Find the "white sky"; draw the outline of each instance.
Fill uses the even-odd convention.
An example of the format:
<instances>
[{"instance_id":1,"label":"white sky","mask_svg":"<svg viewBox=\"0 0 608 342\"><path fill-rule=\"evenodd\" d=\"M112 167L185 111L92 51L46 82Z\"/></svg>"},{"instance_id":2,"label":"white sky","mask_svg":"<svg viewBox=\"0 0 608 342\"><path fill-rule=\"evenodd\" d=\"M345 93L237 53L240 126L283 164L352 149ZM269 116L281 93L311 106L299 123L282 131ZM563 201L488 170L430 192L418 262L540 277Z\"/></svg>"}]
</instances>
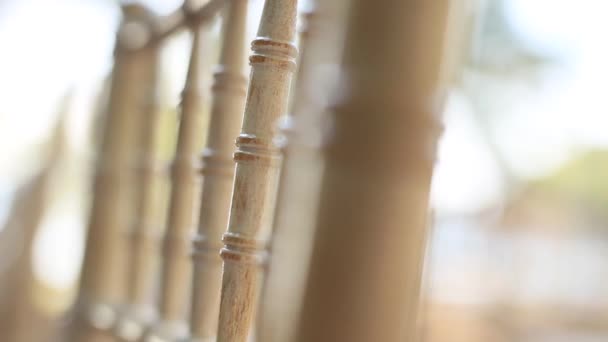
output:
<instances>
[{"instance_id":1,"label":"white sky","mask_svg":"<svg viewBox=\"0 0 608 342\"><path fill-rule=\"evenodd\" d=\"M577 152L586 148L608 147L608 106L605 81L608 77L608 45L604 36L608 30L608 21L604 18L608 10L608 0L511 0L508 7L513 26L518 34L532 47L540 51L558 54L562 62L555 71L545 74L538 85L510 95L511 102L504 104L495 131L495 138L511 168L522 177L536 177L553 169ZM462 212L474 210L490 200L500 200L502 184L492 157L480 141L481 137L467 118L467 106L458 101L451 101L461 109L449 108L446 119L447 130L440 148L440 160L436 174L432 200L439 211Z\"/></svg>"}]
</instances>

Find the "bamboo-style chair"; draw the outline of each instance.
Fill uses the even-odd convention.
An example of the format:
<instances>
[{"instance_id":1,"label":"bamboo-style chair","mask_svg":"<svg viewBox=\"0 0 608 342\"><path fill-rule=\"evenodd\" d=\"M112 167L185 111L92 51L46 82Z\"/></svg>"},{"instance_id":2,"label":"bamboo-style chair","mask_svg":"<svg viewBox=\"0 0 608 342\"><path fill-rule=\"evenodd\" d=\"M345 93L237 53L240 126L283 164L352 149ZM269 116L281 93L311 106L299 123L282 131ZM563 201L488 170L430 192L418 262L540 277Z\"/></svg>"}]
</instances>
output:
<instances>
[{"instance_id":1,"label":"bamboo-style chair","mask_svg":"<svg viewBox=\"0 0 608 342\"><path fill-rule=\"evenodd\" d=\"M105 126L93 187L94 192L78 297L63 340L79 342L141 341L150 342L204 341L233 342L416 341L417 310L427 228L429 191L437 141L442 128L440 117L444 93L443 62L450 0L397 0L311 0L300 17L304 24L296 47L297 0L266 0L249 59L250 75L246 77L246 22L249 3L245 0L209 0L202 5L186 0L182 7L167 16L158 16L141 4L122 5L123 20L118 30ZM189 31L193 39L179 111L180 119L175 154L167 176L158 161L160 67L159 59L165 42L181 30ZM221 13L220 60L212 61L212 25ZM161 183L166 176L172 183L164 222ZM211 86L207 89L207 65L216 63ZM210 109L206 133L201 124L207 102ZM205 147L200 152L198 142L206 135Z\"/></svg>"}]
</instances>

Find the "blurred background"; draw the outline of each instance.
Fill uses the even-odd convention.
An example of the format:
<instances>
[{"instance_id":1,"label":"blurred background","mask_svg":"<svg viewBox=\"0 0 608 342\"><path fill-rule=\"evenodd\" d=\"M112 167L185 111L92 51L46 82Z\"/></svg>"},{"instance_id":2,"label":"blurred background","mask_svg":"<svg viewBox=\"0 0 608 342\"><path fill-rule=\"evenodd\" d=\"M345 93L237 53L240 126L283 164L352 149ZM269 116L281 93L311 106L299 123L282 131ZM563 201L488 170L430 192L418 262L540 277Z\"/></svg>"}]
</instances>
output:
<instances>
[{"instance_id":1,"label":"blurred background","mask_svg":"<svg viewBox=\"0 0 608 342\"><path fill-rule=\"evenodd\" d=\"M463 0L461 52L457 52L460 69L454 78L444 115L446 127L441 143L432 196L434 222L430 231L421 310L422 341L434 342L513 341L608 341L608 199L608 108L604 83L608 76L608 45L603 43L607 25L608 2L597 0ZM49 323L68 309L73 298L83 251L83 240L91 195L90 184L105 81L111 69L115 32L121 16L117 0L4 0L0 2L0 176L0 296L11 297L10 291L3 291L18 259L32 269L33 286L20 290L32 297L37 319ZM187 65L189 37L185 33L169 41L163 52L163 160L169 162L175 141L178 103ZM181 0L141 0L159 13L169 13L181 4ZM250 39L254 35L263 0L250 1ZM13 315L13 307L2 305L0 315Z\"/></svg>"}]
</instances>

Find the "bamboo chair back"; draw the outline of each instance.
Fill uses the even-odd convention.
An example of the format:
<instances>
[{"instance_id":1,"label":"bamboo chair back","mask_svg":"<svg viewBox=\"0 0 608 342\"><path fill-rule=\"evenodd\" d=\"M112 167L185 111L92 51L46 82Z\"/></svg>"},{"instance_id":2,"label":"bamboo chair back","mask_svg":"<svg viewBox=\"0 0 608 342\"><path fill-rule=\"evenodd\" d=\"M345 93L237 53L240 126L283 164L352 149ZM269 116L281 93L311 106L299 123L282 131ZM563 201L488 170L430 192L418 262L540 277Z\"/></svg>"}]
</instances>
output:
<instances>
[{"instance_id":1,"label":"bamboo chair back","mask_svg":"<svg viewBox=\"0 0 608 342\"><path fill-rule=\"evenodd\" d=\"M102 142L93 183L93 197L80 284L72 318L65 330L66 341L89 342L142 341L288 342L293 341L415 341L419 291L427 230L428 198L438 136L441 131L442 62L450 0L363 1L313 0L302 11L303 28L297 45L298 2L294 0L266 0L246 67L248 0L187 1L170 15L159 16L138 2L122 5L123 19L117 33L112 74ZM191 36L189 60L179 108L179 123L174 158L166 169L159 161L158 140L162 130L161 57L166 41L185 29ZM165 204L161 185L166 181L172 185ZM218 39L213 32L218 16L222 22ZM212 59L216 39L220 44L218 61Z\"/></svg>"}]
</instances>

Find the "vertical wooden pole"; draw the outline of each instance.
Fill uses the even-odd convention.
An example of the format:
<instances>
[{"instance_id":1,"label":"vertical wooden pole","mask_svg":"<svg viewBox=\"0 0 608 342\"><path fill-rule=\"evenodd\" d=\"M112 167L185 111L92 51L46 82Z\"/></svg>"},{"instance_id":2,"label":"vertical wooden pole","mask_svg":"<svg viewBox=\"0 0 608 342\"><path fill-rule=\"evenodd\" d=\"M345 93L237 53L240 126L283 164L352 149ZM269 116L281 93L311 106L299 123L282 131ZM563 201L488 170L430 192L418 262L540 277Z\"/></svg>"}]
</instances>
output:
<instances>
[{"instance_id":1,"label":"vertical wooden pole","mask_svg":"<svg viewBox=\"0 0 608 342\"><path fill-rule=\"evenodd\" d=\"M44 166L24 185L17 190L15 198L12 202L9 214L0 235L0 247L4 264L0 272L0 299L2 310L0 310L0 341L35 341L50 336L56 332L53 319L36 305L34 295L41 285L34 273L33 264L36 237L40 233L44 219L56 198L52 193L51 185L55 183L59 177L61 171L65 170L65 162L67 149L65 129L66 119L73 96L69 95L63 99L60 109L59 119L52 135L47 143L49 149L48 154L44 159Z\"/></svg>"},{"instance_id":2,"label":"vertical wooden pole","mask_svg":"<svg viewBox=\"0 0 608 342\"><path fill-rule=\"evenodd\" d=\"M231 157L234 139L238 134L242 119L247 82L245 74L245 41L247 10L247 0L230 0L226 6L222 30L223 42L219 64L215 74L215 81L213 87L213 101L208 140L202 156L203 186L198 230L194 243L194 262L193 299L191 305L190 336L194 341L214 341L217 334L221 280L221 260L219 256L221 245L221 237L227 225L234 171L234 163Z\"/></svg>"},{"instance_id":3,"label":"vertical wooden pole","mask_svg":"<svg viewBox=\"0 0 608 342\"><path fill-rule=\"evenodd\" d=\"M122 316L116 326L116 334L125 341L135 341L139 339L144 331L144 327L154 319L153 294L155 287L153 282L158 260L157 255L157 245L161 227L159 223L159 207L160 176L161 172L157 149L158 134L160 119L159 96L159 46L155 44L146 47L140 52L145 63L149 63L150 69L142 81L143 103L139 104L143 113L138 122L138 134L134 162L132 169L135 187L134 196L134 210L130 228L125 235L127 242L127 287L126 302L121 310Z\"/></svg>"},{"instance_id":4,"label":"vertical wooden pole","mask_svg":"<svg viewBox=\"0 0 608 342\"><path fill-rule=\"evenodd\" d=\"M258 341L273 342L289 341L293 339L307 277L315 225L323 164L322 156L319 150L323 128L323 122L327 117L325 110L330 92L335 84L339 59L342 49L344 8L346 1L335 0L320 3L317 7L316 1L309 2L310 7L306 9L301 33L299 70L296 82L292 113L284 125L284 136L277 140L282 144L284 159L281 173L279 191L270 252L270 257L257 316L256 335Z\"/></svg>"},{"instance_id":5,"label":"vertical wooden pole","mask_svg":"<svg viewBox=\"0 0 608 342\"><path fill-rule=\"evenodd\" d=\"M112 83L104 134L94 184L94 195L90 217L86 247L75 320L70 331L70 340L82 342L102 342L115 340L109 329L116 323L117 309L124 301L126 292L125 281L125 263L126 241L123 236L129 224L132 176L132 164L139 111L138 107L142 102L141 80L149 73L152 67L143 53L136 51L147 43L149 30L141 15L130 15L138 11L134 8L125 10L126 18L119 29L115 51L115 62L112 74Z\"/></svg>"},{"instance_id":6,"label":"vertical wooden pole","mask_svg":"<svg viewBox=\"0 0 608 342\"><path fill-rule=\"evenodd\" d=\"M203 86L202 78L203 62L202 45L209 43L209 29L206 24L205 27L192 27L192 43L190 59L184 88L182 93L181 114L176 152L171 171L172 186L167 229L163 243L163 259L159 305L159 322L153 329L151 335L164 340L171 341L187 337L186 317L187 303L190 297L191 262L190 257L190 241L195 223L194 216L194 206L196 195L197 178L195 161L202 116Z\"/></svg>"},{"instance_id":7,"label":"vertical wooden pole","mask_svg":"<svg viewBox=\"0 0 608 342\"><path fill-rule=\"evenodd\" d=\"M358 1L353 1L343 62L344 82L339 101L334 108L333 127L325 146L326 163L313 256L296 341L401 342L414 340L420 276L418 269L423 254L423 245L428 214L427 206L437 137L440 126L438 118L441 96L439 81L449 0Z\"/></svg>"},{"instance_id":8,"label":"vertical wooden pole","mask_svg":"<svg viewBox=\"0 0 608 342\"><path fill-rule=\"evenodd\" d=\"M296 48L293 43L295 32L296 0L266 0L257 37L252 43L253 53L249 59L252 67L241 134L237 139L237 148L233 158L237 162L228 229L223 237L224 247L221 252L224 263L217 342L245 342L249 334L251 323L253 319L261 264L264 259L266 242L270 233L277 189L280 155L272 140L276 132L277 120L286 113L290 82L295 66Z\"/></svg>"}]
</instances>

